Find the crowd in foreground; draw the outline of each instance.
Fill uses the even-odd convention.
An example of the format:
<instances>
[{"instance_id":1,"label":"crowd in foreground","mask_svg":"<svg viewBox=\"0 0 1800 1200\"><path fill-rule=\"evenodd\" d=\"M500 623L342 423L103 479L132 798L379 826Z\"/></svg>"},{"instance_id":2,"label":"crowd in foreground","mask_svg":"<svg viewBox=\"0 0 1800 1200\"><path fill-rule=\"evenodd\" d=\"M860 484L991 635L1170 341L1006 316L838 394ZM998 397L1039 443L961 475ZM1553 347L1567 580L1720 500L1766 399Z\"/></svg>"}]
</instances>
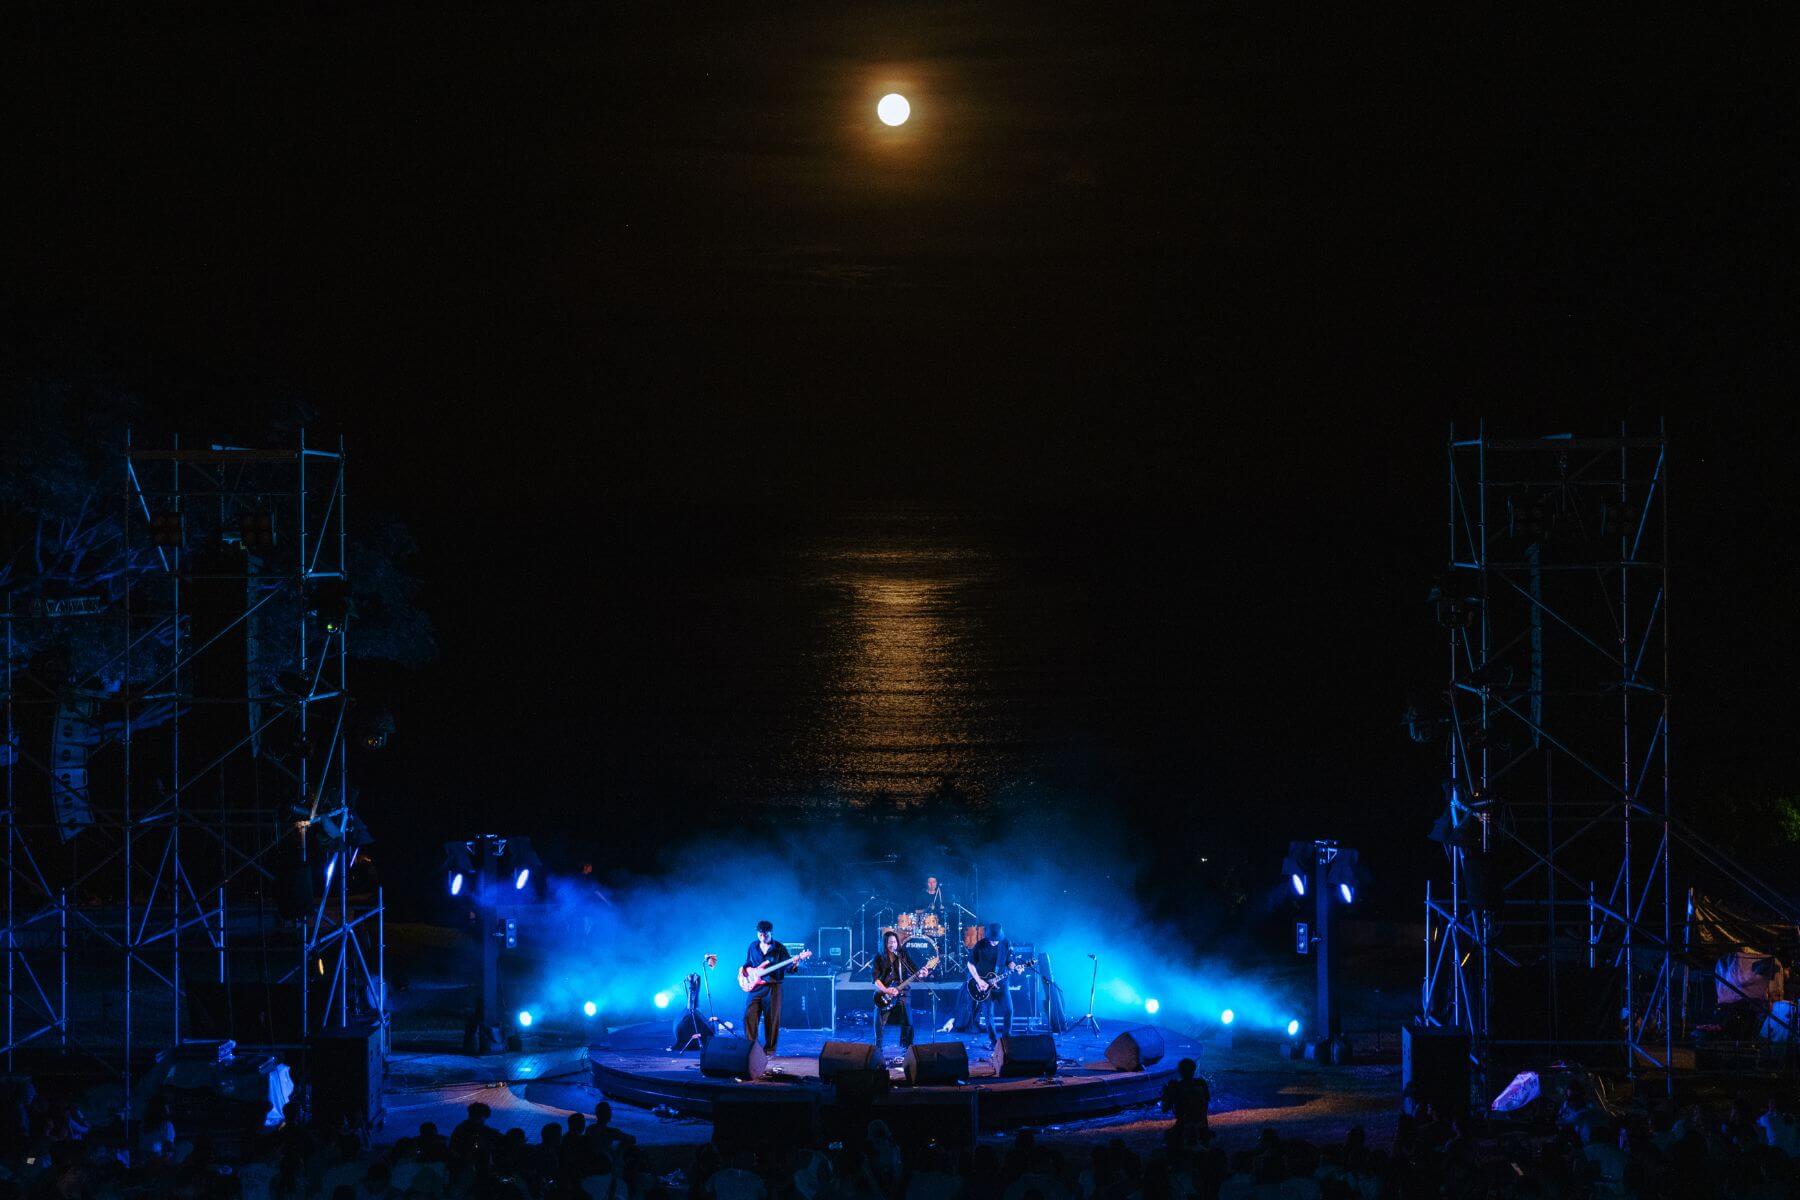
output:
<instances>
[{"instance_id":1,"label":"crowd in foreground","mask_svg":"<svg viewBox=\"0 0 1800 1200\"><path fill-rule=\"evenodd\" d=\"M527 1130L495 1127L487 1105L470 1104L466 1119L446 1134L430 1123L390 1147L372 1149L350 1132L323 1133L299 1121L297 1111L241 1161L226 1163L206 1137L183 1138L164 1106L153 1105L131 1152L89 1130L79 1111L23 1093L5 1101L0 1139L0 1199L165 1196L217 1200L740 1200L1303 1200L1339 1197L1650 1197L1769 1200L1800 1195L1800 1127L1788 1105L1735 1103L1723 1112L1667 1106L1622 1117L1572 1089L1557 1111L1502 1127L1440 1117L1426 1104L1409 1101L1387 1149L1370 1146L1360 1126L1332 1146L1282 1138L1274 1128L1228 1138L1209 1126L1207 1081L1186 1061L1163 1095L1160 1142L1144 1153L1116 1139L1076 1151L1044 1141L1030 1130L970 1147L904 1143L881 1119L870 1120L839 1141L753 1147L703 1146L684 1163L656 1162L615 1124L609 1103Z\"/></svg>"}]
</instances>

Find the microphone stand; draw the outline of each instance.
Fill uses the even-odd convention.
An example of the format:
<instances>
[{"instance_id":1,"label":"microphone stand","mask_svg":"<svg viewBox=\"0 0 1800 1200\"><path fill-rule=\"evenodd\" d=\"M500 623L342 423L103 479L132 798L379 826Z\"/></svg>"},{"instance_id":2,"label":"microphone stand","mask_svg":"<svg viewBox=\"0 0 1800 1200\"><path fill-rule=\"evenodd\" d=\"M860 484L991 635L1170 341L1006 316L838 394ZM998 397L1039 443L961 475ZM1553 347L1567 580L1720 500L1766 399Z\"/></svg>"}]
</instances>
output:
<instances>
[{"instance_id":1,"label":"microphone stand","mask_svg":"<svg viewBox=\"0 0 1800 1200\"><path fill-rule=\"evenodd\" d=\"M1100 1032L1094 1012L1095 999L1097 984L1097 954L1088 954L1092 964L1090 980L1090 991L1087 1012L1073 1024L1076 1026L1085 1025L1097 1036Z\"/></svg>"}]
</instances>

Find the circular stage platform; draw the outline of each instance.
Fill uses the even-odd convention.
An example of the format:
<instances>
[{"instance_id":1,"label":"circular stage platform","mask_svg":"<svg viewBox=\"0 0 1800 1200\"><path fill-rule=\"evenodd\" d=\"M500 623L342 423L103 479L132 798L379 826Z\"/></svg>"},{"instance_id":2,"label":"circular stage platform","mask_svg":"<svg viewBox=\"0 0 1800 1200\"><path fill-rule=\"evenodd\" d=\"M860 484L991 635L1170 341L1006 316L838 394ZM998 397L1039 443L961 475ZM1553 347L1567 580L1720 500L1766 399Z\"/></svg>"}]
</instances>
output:
<instances>
[{"instance_id":1,"label":"circular stage platform","mask_svg":"<svg viewBox=\"0 0 1800 1200\"><path fill-rule=\"evenodd\" d=\"M960 1040L967 1049L970 1078L962 1084L908 1087L898 1066L888 1071L892 1087L879 1101L880 1114L893 1124L928 1118L931 1109L948 1125L963 1123L983 1131L1066 1123L1155 1102L1182 1058L1201 1059L1202 1044L1159 1027L1166 1055L1144 1071L1120 1072L1105 1062L1104 1050L1120 1033L1143 1026L1103 1021L1099 1035L1084 1028L1056 1036L1058 1067L1053 1076L999 1078L984 1034L920 1033L919 1043ZM818 1054L827 1039L868 1041L868 1033L784 1030L772 1065L780 1074L750 1081L703 1076L698 1051L675 1053L668 1050L673 1022L653 1021L617 1028L588 1046L593 1083L610 1098L648 1108L664 1106L682 1114L719 1121L732 1112L758 1104L765 1121L780 1104L818 1114L837 1105L837 1088L818 1079ZM891 1058L899 1054L896 1035L890 1031L886 1049Z\"/></svg>"}]
</instances>

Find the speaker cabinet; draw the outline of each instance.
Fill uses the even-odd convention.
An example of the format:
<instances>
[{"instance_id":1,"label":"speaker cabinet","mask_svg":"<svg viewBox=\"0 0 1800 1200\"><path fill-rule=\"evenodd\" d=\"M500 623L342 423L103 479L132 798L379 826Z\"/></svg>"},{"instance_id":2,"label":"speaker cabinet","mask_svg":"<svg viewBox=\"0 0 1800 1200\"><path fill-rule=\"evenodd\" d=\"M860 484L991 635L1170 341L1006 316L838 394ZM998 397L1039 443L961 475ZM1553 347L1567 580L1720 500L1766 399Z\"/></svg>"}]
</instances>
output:
<instances>
[{"instance_id":1,"label":"speaker cabinet","mask_svg":"<svg viewBox=\"0 0 1800 1200\"><path fill-rule=\"evenodd\" d=\"M1057 1070L1056 1046L1053 1036L1046 1034L1008 1036L1001 1038L994 1052L993 1059L997 1076L1005 1078L1055 1075Z\"/></svg>"},{"instance_id":2,"label":"speaker cabinet","mask_svg":"<svg viewBox=\"0 0 1800 1200\"><path fill-rule=\"evenodd\" d=\"M1132 1029L1120 1034L1106 1049L1104 1055L1106 1060L1115 1070L1136 1072L1156 1063L1163 1058L1165 1051L1164 1040L1159 1030L1148 1026Z\"/></svg>"},{"instance_id":3,"label":"speaker cabinet","mask_svg":"<svg viewBox=\"0 0 1800 1200\"><path fill-rule=\"evenodd\" d=\"M1470 1041L1467 1031L1435 1027L1407 1026L1402 1029L1402 1083L1417 1099L1428 1101L1441 1116L1451 1116L1463 1113L1468 1106L1470 1081Z\"/></svg>"},{"instance_id":4,"label":"speaker cabinet","mask_svg":"<svg viewBox=\"0 0 1800 1200\"><path fill-rule=\"evenodd\" d=\"M904 1073L907 1086L930 1086L955 1085L966 1081L969 1073L966 1046L960 1041L915 1044L906 1051Z\"/></svg>"},{"instance_id":5,"label":"speaker cabinet","mask_svg":"<svg viewBox=\"0 0 1800 1200\"><path fill-rule=\"evenodd\" d=\"M703 1045L701 1053L701 1067L703 1075L713 1078L753 1079L764 1074L767 1064L767 1055L758 1042L743 1038L718 1036L711 1039Z\"/></svg>"},{"instance_id":6,"label":"speaker cabinet","mask_svg":"<svg viewBox=\"0 0 1800 1200\"><path fill-rule=\"evenodd\" d=\"M367 1128L380 1124L382 1116L383 1061L379 1028L372 1024L343 1027L332 1027L319 1031L309 1042L308 1069L312 1092L311 1105L314 1122L327 1129L346 1121L354 1128Z\"/></svg>"},{"instance_id":7,"label":"speaker cabinet","mask_svg":"<svg viewBox=\"0 0 1800 1200\"><path fill-rule=\"evenodd\" d=\"M782 985L782 1025L784 1029L822 1030L829 1032L835 1029L835 975L790 975Z\"/></svg>"},{"instance_id":8,"label":"speaker cabinet","mask_svg":"<svg viewBox=\"0 0 1800 1200\"><path fill-rule=\"evenodd\" d=\"M823 1082L830 1082L844 1072L873 1070L881 1067L872 1043L828 1040L823 1044L818 1061L818 1077Z\"/></svg>"}]
</instances>

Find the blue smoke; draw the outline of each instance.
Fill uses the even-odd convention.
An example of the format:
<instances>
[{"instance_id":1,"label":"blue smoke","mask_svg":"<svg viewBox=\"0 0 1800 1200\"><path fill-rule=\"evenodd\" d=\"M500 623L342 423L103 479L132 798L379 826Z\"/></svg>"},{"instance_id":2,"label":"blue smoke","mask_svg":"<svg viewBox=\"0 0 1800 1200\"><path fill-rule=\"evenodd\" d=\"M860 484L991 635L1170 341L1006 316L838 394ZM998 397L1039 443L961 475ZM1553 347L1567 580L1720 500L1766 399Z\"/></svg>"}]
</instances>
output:
<instances>
[{"instance_id":1,"label":"blue smoke","mask_svg":"<svg viewBox=\"0 0 1800 1200\"><path fill-rule=\"evenodd\" d=\"M852 924L859 895L830 890L818 881L838 876L841 866L896 852L909 862L933 863L932 839L886 828L877 834L817 831L785 835L699 837L666 853L662 870L622 880L607 890L552 875L546 905L520 922L534 968L519 978L516 960L507 987L513 1008L530 1008L541 1022L618 1024L654 1016L669 1017L685 1008L685 976L697 972L710 983L710 1010L735 1023L742 1015L742 998L734 976L761 918L774 922L777 939L814 945L819 926ZM1198 911L1174 924L1150 919L1137 899L1138 873L1127 848L1103 826L1082 828L1060 815L1023 820L1013 832L981 848L981 918L1001 920L1014 944L1030 943L1053 969L1070 1019L1086 1012L1091 981L1097 1017L1155 1022L1192 1031L1216 1026L1223 1009L1234 1010L1237 1027L1282 1031L1304 1008L1289 986L1240 961L1243 939L1208 937L1217 914ZM717 954L717 967L707 971L705 955Z\"/></svg>"}]
</instances>

